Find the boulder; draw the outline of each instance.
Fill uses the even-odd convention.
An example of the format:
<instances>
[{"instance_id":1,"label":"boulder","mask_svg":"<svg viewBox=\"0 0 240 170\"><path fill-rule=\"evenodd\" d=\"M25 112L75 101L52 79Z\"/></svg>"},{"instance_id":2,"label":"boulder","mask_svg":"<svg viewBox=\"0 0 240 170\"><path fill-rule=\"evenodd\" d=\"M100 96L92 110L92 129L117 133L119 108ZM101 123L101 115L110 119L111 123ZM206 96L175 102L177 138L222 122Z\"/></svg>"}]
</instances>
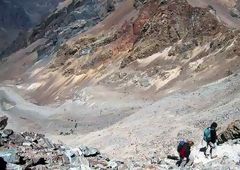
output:
<instances>
[{"instance_id":1,"label":"boulder","mask_svg":"<svg viewBox=\"0 0 240 170\"><path fill-rule=\"evenodd\" d=\"M237 139L240 138L240 120L236 120L230 124L226 129L227 130L225 130L218 135L218 143L221 144L229 140Z\"/></svg>"},{"instance_id":2,"label":"boulder","mask_svg":"<svg viewBox=\"0 0 240 170\"><path fill-rule=\"evenodd\" d=\"M2 136L4 137L8 137L13 134L13 130L9 129L4 129L6 130L3 130Z\"/></svg>"},{"instance_id":3,"label":"boulder","mask_svg":"<svg viewBox=\"0 0 240 170\"><path fill-rule=\"evenodd\" d=\"M21 145L25 142L25 138L19 133L13 133L13 134L9 136L9 140L10 139L12 143L16 144Z\"/></svg>"},{"instance_id":4,"label":"boulder","mask_svg":"<svg viewBox=\"0 0 240 170\"><path fill-rule=\"evenodd\" d=\"M19 161L19 157L17 155L17 150L15 149L8 149L6 150L0 151L0 157L4 159L7 163L15 163Z\"/></svg>"},{"instance_id":5,"label":"boulder","mask_svg":"<svg viewBox=\"0 0 240 170\"><path fill-rule=\"evenodd\" d=\"M95 148L81 147L80 148L80 149L85 157L93 157L98 155L101 153Z\"/></svg>"},{"instance_id":6,"label":"boulder","mask_svg":"<svg viewBox=\"0 0 240 170\"><path fill-rule=\"evenodd\" d=\"M110 169L117 170L118 169L118 165L117 162L113 161L109 161L108 164L108 168Z\"/></svg>"},{"instance_id":7,"label":"boulder","mask_svg":"<svg viewBox=\"0 0 240 170\"><path fill-rule=\"evenodd\" d=\"M0 130L6 129L5 128L7 125L8 117L7 116L3 116L1 117L0 118Z\"/></svg>"}]
</instances>

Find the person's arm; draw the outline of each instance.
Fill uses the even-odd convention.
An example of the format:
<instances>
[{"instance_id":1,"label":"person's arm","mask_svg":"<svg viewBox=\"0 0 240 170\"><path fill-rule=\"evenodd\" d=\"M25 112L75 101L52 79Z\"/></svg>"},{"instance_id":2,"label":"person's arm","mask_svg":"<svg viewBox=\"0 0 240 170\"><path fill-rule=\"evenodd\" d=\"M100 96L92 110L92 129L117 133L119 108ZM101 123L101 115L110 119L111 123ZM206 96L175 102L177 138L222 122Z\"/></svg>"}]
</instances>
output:
<instances>
[{"instance_id":1,"label":"person's arm","mask_svg":"<svg viewBox=\"0 0 240 170\"><path fill-rule=\"evenodd\" d=\"M215 140L219 139L218 138L216 131L217 130L214 130L215 136Z\"/></svg>"},{"instance_id":2,"label":"person's arm","mask_svg":"<svg viewBox=\"0 0 240 170\"><path fill-rule=\"evenodd\" d=\"M214 129L212 129L211 132L211 142L214 144L216 142L217 138L216 130Z\"/></svg>"},{"instance_id":3,"label":"person's arm","mask_svg":"<svg viewBox=\"0 0 240 170\"><path fill-rule=\"evenodd\" d=\"M188 158L190 155L191 151L191 147L188 145L186 148L186 157Z\"/></svg>"}]
</instances>

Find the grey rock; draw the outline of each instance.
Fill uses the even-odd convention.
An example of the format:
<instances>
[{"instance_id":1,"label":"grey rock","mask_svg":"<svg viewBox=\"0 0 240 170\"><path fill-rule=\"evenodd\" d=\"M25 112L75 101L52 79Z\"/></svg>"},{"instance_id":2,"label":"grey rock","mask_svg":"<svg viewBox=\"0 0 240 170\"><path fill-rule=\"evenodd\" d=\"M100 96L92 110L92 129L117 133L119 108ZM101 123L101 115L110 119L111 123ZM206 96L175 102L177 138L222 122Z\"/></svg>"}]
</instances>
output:
<instances>
[{"instance_id":1,"label":"grey rock","mask_svg":"<svg viewBox=\"0 0 240 170\"><path fill-rule=\"evenodd\" d=\"M146 79L142 79L140 82L141 86L146 87L150 86L151 85L149 81Z\"/></svg>"},{"instance_id":2,"label":"grey rock","mask_svg":"<svg viewBox=\"0 0 240 170\"><path fill-rule=\"evenodd\" d=\"M119 169L118 168L118 163L114 161L109 161L108 164L108 168L115 170Z\"/></svg>"},{"instance_id":3,"label":"grey rock","mask_svg":"<svg viewBox=\"0 0 240 170\"><path fill-rule=\"evenodd\" d=\"M13 134L9 136L9 138L11 141L12 142L16 144L21 145L23 144L24 141L25 143L25 139L21 134L17 133L13 133Z\"/></svg>"},{"instance_id":4,"label":"grey rock","mask_svg":"<svg viewBox=\"0 0 240 170\"><path fill-rule=\"evenodd\" d=\"M3 129L3 133L2 136L4 137L8 137L13 134L13 130L9 129L5 129L4 131Z\"/></svg>"},{"instance_id":5,"label":"grey rock","mask_svg":"<svg viewBox=\"0 0 240 170\"><path fill-rule=\"evenodd\" d=\"M20 165L12 164L7 164L7 169L12 170L22 170L21 166Z\"/></svg>"},{"instance_id":6,"label":"grey rock","mask_svg":"<svg viewBox=\"0 0 240 170\"><path fill-rule=\"evenodd\" d=\"M54 146L52 142L47 138L43 138L43 139L46 144L48 148L54 148Z\"/></svg>"},{"instance_id":7,"label":"grey rock","mask_svg":"<svg viewBox=\"0 0 240 170\"><path fill-rule=\"evenodd\" d=\"M101 153L95 148L81 147L80 148L80 149L85 157L90 157L99 155Z\"/></svg>"},{"instance_id":8,"label":"grey rock","mask_svg":"<svg viewBox=\"0 0 240 170\"><path fill-rule=\"evenodd\" d=\"M237 121L232 122L223 132L218 135L218 143L221 144L229 140L237 139L240 138L240 120L235 120Z\"/></svg>"},{"instance_id":9,"label":"grey rock","mask_svg":"<svg viewBox=\"0 0 240 170\"><path fill-rule=\"evenodd\" d=\"M231 16L236 18L240 18L240 13L237 9L233 8L230 12L230 14Z\"/></svg>"},{"instance_id":10,"label":"grey rock","mask_svg":"<svg viewBox=\"0 0 240 170\"><path fill-rule=\"evenodd\" d=\"M66 164L70 164L70 160L69 157L65 154L64 153L62 157L63 159L63 163Z\"/></svg>"},{"instance_id":11,"label":"grey rock","mask_svg":"<svg viewBox=\"0 0 240 170\"><path fill-rule=\"evenodd\" d=\"M15 149L7 149L9 150L1 151L0 152L0 157L4 159L7 163L14 163L18 162L18 158L16 154L17 152L17 150Z\"/></svg>"},{"instance_id":12,"label":"grey rock","mask_svg":"<svg viewBox=\"0 0 240 170\"><path fill-rule=\"evenodd\" d=\"M0 130L6 129L4 128L7 126L8 118L7 116L3 116L1 117L0 118Z\"/></svg>"},{"instance_id":13,"label":"grey rock","mask_svg":"<svg viewBox=\"0 0 240 170\"><path fill-rule=\"evenodd\" d=\"M151 164L161 164L161 161L158 157L154 156L152 158L151 156L150 162L151 160Z\"/></svg>"}]
</instances>

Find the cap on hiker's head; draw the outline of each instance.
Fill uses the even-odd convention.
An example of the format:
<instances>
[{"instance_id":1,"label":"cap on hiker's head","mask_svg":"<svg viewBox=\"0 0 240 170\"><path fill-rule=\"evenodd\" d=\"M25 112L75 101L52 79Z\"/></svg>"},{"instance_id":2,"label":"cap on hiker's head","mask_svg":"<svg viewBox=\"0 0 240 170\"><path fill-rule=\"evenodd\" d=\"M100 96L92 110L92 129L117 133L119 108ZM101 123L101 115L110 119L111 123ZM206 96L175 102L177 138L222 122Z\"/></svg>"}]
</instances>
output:
<instances>
[{"instance_id":1,"label":"cap on hiker's head","mask_svg":"<svg viewBox=\"0 0 240 170\"><path fill-rule=\"evenodd\" d=\"M194 142L192 141L188 141L188 144L191 146L195 145L194 144Z\"/></svg>"},{"instance_id":2,"label":"cap on hiker's head","mask_svg":"<svg viewBox=\"0 0 240 170\"><path fill-rule=\"evenodd\" d=\"M218 126L216 122L214 122L211 124L211 128L217 128L217 126Z\"/></svg>"}]
</instances>

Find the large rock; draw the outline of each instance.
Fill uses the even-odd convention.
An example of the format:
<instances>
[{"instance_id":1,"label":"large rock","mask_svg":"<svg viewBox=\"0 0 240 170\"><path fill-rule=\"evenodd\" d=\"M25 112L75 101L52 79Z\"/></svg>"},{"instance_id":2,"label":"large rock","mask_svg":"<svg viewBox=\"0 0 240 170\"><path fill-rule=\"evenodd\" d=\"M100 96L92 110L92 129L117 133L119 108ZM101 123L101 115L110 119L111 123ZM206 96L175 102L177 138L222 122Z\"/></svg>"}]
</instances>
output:
<instances>
[{"instance_id":1,"label":"large rock","mask_svg":"<svg viewBox=\"0 0 240 170\"><path fill-rule=\"evenodd\" d=\"M9 129L4 129L2 135L2 137L8 137L13 134L13 130Z\"/></svg>"},{"instance_id":2,"label":"large rock","mask_svg":"<svg viewBox=\"0 0 240 170\"><path fill-rule=\"evenodd\" d=\"M221 144L229 140L231 140L235 139L240 138L240 120L236 120L230 124L227 128L227 129L223 131L223 132L218 135L218 140L219 144Z\"/></svg>"},{"instance_id":3,"label":"large rock","mask_svg":"<svg viewBox=\"0 0 240 170\"><path fill-rule=\"evenodd\" d=\"M13 134L9 136L10 141L15 144L20 145L21 145L25 142L25 138L19 133L15 133L15 131Z\"/></svg>"},{"instance_id":4,"label":"large rock","mask_svg":"<svg viewBox=\"0 0 240 170\"><path fill-rule=\"evenodd\" d=\"M100 153L96 148L84 147L80 147L80 149L85 157L90 157L99 155Z\"/></svg>"},{"instance_id":5,"label":"large rock","mask_svg":"<svg viewBox=\"0 0 240 170\"><path fill-rule=\"evenodd\" d=\"M4 159L6 162L10 163L14 163L19 161L19 157L15 154L17 154L17 150L15 149L8 149L6 150L0 151L0 157Z\"/></svg>"},{"instance_id":6,"label":"large rock","mask_svg":"<svg viewBox=\"0 0 240 170\"><path fill-rule=\"evenodd\" d=\"M1 117L0 118L0 130L3 130L7 125L8 117L7 116L3 116Z\"/></svg>"}]
</instances>

